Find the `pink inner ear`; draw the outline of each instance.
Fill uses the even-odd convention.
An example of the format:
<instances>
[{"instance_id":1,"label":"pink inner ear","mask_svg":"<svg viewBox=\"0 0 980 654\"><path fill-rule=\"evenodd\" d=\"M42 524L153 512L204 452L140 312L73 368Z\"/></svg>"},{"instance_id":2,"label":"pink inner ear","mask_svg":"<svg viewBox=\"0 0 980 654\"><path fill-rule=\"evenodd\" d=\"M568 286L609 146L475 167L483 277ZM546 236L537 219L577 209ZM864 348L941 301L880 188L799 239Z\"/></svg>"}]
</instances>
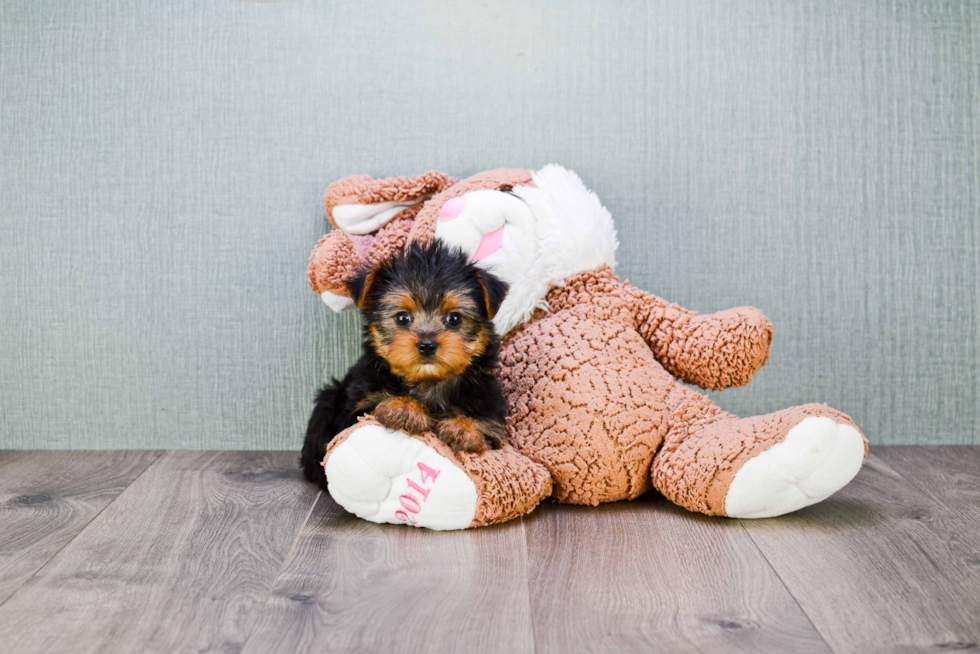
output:
<instances>
[{"instance_id":1,"label":"pink inner ear","mask_svg":"<svg viewBox=\"0 0 980 654\"><path fill-rule=\"evenodd\" d=\"M504 227L502 226L496 230L483 236L476 252L471 259L472 262L476 262L488 257L502 248Z\"/></svg>"},{"instance_id":2,"label":"pink inner ear","mask_svg":"<svg viewBox=\"0 0 980 654\"><path fill-rule=\"evenodd\" d=\"M367 257L370 251L376 236L375 234L369 234L365 235L349 235L360 257Z\"/></svg>"},{"instance_id":3,"label":"pink inner ear","mask_svg":"<svg viewBox=\"0 0 980 654\"><path fill-rule=\"evenodd\" d=\"M444 222L448 222L454 220L460 215L467 205L467 201L465 197L458 197L448 200L442 207L439 214L439 221Z\"/></svg>"}]
</instances>

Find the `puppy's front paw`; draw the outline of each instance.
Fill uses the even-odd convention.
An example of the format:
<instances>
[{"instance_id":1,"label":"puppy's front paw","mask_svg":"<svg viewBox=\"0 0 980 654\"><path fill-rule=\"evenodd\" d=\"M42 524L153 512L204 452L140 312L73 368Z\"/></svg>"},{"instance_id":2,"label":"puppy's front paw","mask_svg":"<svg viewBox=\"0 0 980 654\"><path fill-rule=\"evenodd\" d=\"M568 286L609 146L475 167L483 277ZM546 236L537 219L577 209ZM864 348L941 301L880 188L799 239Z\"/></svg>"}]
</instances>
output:
<instances>
[{"instance_id":1,"label":"puppy's front paw","mask_svg":"<svg viewBox=\"0 0 980 654\"><path fill-rule=\"evenodd\" d=\"M439 421L436 425L435 431L442 440L458 452L462 451L474 453L480 453L490 449L499 449L506 435L503 425L493 422L482 421L464 417L455 417Z\"/></svg>"},{"instance_id":2,"label":"puppy's front paw","mask_svg":"<svg viewBox=\"0 0 980 654\"><path fill-rule=\"evenodd\" d=\"M477 427L476 422L470 418L462 417L454 417L437 422L435 430L440 439L458 452L462 451L476 453L484 452L487 448L487 443Z\"/></svg>"},{"instance_id":3,"label":"puppy's front paw","mask_svg":"<svg viewBox=\"0 0 980 654\"><path fill-rule=\"evenodd\" d=\"M476 426L482 435L489 449L499 449L507 437L506 429L503 424L491 421L478 421Z\"/></svg>"},{"instance_id":4,"label":"puppy's front paw","mask_svg":"<svg viewBox=\"0 0 980 654\"><path fill-rule=\"evenodd\" d=\"M432 430L432 420L422 404L409 397L388 398L378 404L372 413L377 420L388 429L403 431L412 434L420 434Z\"/></svg>"}]
</instances>

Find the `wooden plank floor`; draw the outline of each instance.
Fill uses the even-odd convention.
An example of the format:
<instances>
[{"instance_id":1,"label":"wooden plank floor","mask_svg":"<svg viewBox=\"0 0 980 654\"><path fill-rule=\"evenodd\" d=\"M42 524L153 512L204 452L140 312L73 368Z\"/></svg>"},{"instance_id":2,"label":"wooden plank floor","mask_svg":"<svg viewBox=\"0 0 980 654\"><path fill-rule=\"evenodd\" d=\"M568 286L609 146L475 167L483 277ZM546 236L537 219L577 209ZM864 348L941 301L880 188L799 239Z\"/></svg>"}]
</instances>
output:
<instances>
[{"instance_id":1,"label":"wooden plank floor","mask_svg":"<svg viewBox=\"0 0 980 654\"><path fill-rule=\"evenodd\" d=\"M595 508L546 505L524 519L485 529L440 533L367 523L344 513L329 497L302 481L291 452L0 452L0 652L385 652L446 651L469 652L896 652L980 650L980 447L874 448L858 479L828 501L778 519L741 521L692 515L655 496Z\"/></svg>"}]
</instances>

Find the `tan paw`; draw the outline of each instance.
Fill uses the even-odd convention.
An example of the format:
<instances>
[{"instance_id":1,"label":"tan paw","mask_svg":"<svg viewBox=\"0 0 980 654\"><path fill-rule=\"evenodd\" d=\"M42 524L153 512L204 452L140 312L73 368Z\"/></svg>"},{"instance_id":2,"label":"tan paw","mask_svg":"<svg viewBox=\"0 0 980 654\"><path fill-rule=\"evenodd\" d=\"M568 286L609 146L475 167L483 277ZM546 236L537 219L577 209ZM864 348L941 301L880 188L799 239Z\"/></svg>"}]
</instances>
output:
<instances>
[{"instance_id":1,"label":"tan paw","mask_svg":"<svg viewBox=\"0 0 980 654\"><path fill-rule=\"evenodd\" d=\"M375 418L384 426L389 429L402 431L412 434L420 434L432 430L432 420L425 408L422 404L409 397L397 397L383 400L372 412Z\"/></svg>"},{"instance_id":2,"label":"tan paw","mask_svg":"<svg viewBox=\"0 0 980 654\"><path fill-rule=\"evenodd\" d=\"M439 421L436 425L435 431L442 441L451 446L456 453L462 451L474 453L485 452L488 448L487 441L478 427L477 421L464 417L456 417Z\"/></svg>"}]
</instances>

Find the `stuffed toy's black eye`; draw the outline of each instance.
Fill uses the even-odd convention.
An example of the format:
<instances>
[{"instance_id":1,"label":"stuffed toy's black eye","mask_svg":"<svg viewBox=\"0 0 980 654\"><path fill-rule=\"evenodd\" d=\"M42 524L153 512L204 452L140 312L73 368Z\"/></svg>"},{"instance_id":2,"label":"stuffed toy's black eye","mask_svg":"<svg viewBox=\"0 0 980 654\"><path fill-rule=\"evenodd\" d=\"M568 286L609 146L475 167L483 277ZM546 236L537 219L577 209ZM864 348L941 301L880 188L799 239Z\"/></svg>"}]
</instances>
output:
<instances>
[{"instance_id":1,"label":"stuffed toy's black eye","mask_svg":"<svg viewBox=\"0 0 980 654\"><path fill-rule=\"evenodd\" d=\"M394 318L396 323L400 327L406 327L410 325L412 321L411 315L408 312L402 311L396 314Z\"/></svg>"},{"instance_id":2,"label":"stuffed toy's black eye","mask_svg":"<svg viewBox=\"0 0 980 654\"><path fill-rule=\"evenodd\" d=\"M450 312L446 317L446 322L449 327L457 327L461 324L462 320L462 315L457 312Z\"/></svg>"}]
</instances>

